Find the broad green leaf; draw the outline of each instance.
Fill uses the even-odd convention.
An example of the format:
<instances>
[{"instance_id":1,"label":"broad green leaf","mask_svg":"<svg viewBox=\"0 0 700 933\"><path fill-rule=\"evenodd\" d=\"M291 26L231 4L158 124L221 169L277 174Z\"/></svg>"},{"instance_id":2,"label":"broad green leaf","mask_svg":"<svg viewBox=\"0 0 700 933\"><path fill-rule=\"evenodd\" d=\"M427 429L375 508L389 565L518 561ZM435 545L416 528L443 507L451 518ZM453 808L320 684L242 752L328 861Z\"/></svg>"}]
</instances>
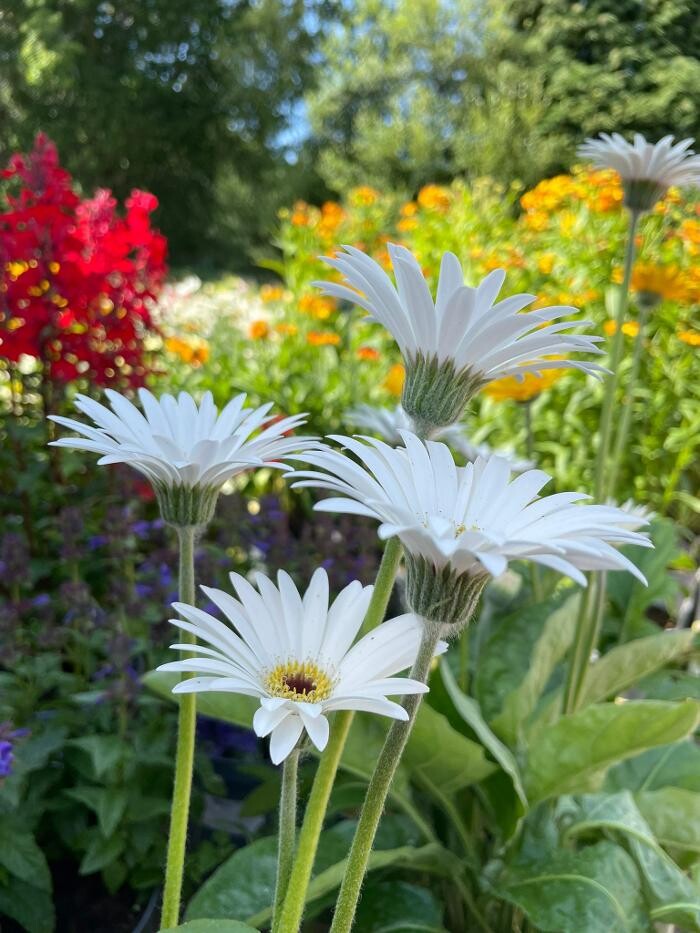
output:
<instances>
[{"instance_id":1,"label":"broad green leaf","mask_svg":"<svg viewBox=\"0 0 700 933\"><path fill-rule=\"evenodd\" d=\"M106 839L95 830L95 834L82 859L79 870L82 875L90 874L103 869L118 858L125 849L125 840L117 835Z\"/></svg>"},{"instance_id":2,"label":"broad green leaf","mask_svg":"<svg viewBox=\"0 0 700 933\"><path fill-rule=\"evenodd\" d=\"M423 703L420 708L403 757L403 766L418 780L425 779L426 783L438 787L442 793L449 796L464 788L482 780L496 770L496 766L487 760L482 746L468 739L452 727L445 716Z\"/></svg>"},{"instance_id":3,"label":"broad green leaf","mask_svg":"<svg viewBox=\"0 0 700 933\"><path fill-rule=\"evenodd\" d=\"M655 790L670 786L682 788L700 793L700 748L692 741L688 740L651 749L614 767L608 774L605 783L605 789L610 791L626 789L635 792Z\"/></svg>"},{"instance_id":4,"label":"broad green leaf","mask_svg":"<svg viewBox=\"0 0 700 933\"><path fill-rule=\"evenodd\" d=\"M645 916L638 872L632 859L620 846L604 841L577 851L556 850L546 859L509 869L498 880L497 894L523 909L535 928L543 933L645 933L651 933L651 926Z\"/></svg>"},{"instance_id":5,"label":"broad green leaf","mask_svg":"<svg viewBox=\"0 0 700 933\"><path fill-rule=\"evenodd\" d=\"M633 797L627 790L614 794L585 795L571 802L573 820L567 828L566 837L589 833L595 829L622 834L641 872L651 912L656 919L666 918L668 922L679 922L687 929L700 930L700 893L667 854L662 850L636 805Z\"/></svg>"},{"instance_id":6,"label":"broad green leaf","mask_svg":"<svg viewBox=\"0 0 700 933\"><path fill-rule=\"evenodd\" d=\"M384 881L377 883L370 881L363 890L353 929L354 933L447 933L442 923L444 909L432 892L425 888L416 886L403 881Z\"/></svg>"},{"instance_id":7,"label":"broad green leaf","mask_svg":"<svg viewBox=\"0 0 700 933\"><path fill-rule=\"evenodd\" d=\"M125 812L128 800L126 792L118 788L103 788L101 793L97 808L98 825L104 837L109 838L116 828Z\"/></svg>"},{"instance_id":8,"label":"broad green leaf","mask_svg":"<svg viewBox=\"0 0 700 933\"><path fill-rule=\"evenodd\" d=\"M524 775L527 794L530 801L539 801L558 794L579 793L598 789L611 766L642 751L686 736L694 730L698 720L698 706L694 700L689 700L678 704L655 701L634 701L594 705L562 718L534 737L528 750L527 768Z\"/></svg>"},{"instance_id":9,"label":"broad green leaf","mask_svg":"<svg viewBox=\"0 0 700 933\"><path fill-rule=\"evenodd\" d=\"M43 852L36 842L32 834L14 830L4 818L0 823L0 865L12 875L33 886L47 892L51 892L52 882L50 871Z\"/></svg>"},{"instance_id":10,"label":"broad green leaf","mask_svg":"<svg viewBox=\"0 0 700 933\"><path fill-rule=\"evenodd\" d=\"M571 589L564 589L546 602L533 606L528 606L502 618L479 650L474 686L474 692L486 720L490 722L500 713L507 696L519 687L527 676L538 641L549 617L560 609L571 597Z\"/></svg>"},{"instance_id":11,"label":"broad green leaf","mask_svg":"<svg viewBox=\"0 0 700 933\"><path fill-rule=\"evenodd\" d=\"M68 745L78 748L85 752L90 758L96 779L100 778L116 766L128 748L123 741L116 736L102 735L91 735L69 740Z\"/></svg>"},{"instance_id":12,"label":"broad green leaf","mask_svg":"<svg viewBox=\"0 0 700 933\"><path fill-rule=\"evenodd\" d=\"M635 801L640 812L651 828L657 840L667 848L700 852L700 793L676 787L666 787L658 790L638 792L635 796Z\"/></svg>"},{"instance_id":13,"label":"broad green leaf","mask_svg":"<svg viewBox=\"0 0 700 933\"><path fill-rule=\"evenodd\" d=\"M48 892L18 879L13 879L8 887L0 883L0 915L5 915L15 920L29 933L53 933L55 922L53 899Z\"/></svg>"},{"instance_id":14,"label":"broad green leaf","mask_svg":"<svg viewBox=\"0 0 700 933\"><path fill-rule=\"evenodd\" d=\"M257 929L240 921L220 918L221 919L201 919L186 922L174 928L161 929L160 933L258 933Z\"/></svg>"},{"instance_id":15,"label":"broad green leaf","mask_svg":"<svg viewBox=\"0 0 700 933\"><path fill-rule=\"evenodd\" d=\"M682 656L690 650L695 636L691 630L685 630L660 634L634 640L614 648L589 667L584 682L582 698L583 705L600 702L616 695L637 683L643 678Z\"/></svg>"},{"instance_id":16,"label":"broad green leaf","mask_svg":"<svg viewBox=\"0 0 700 933\"><path fill-rule=\"evenodd\" d=\"M443 683L450 698L456 710L477 736L487 750L506 773L512 782L515 792L526 810L528 803L517 764L512 753L491 730L482 715L477 701L465 695L460 689L448 665L443 662L440 666L440 671Z\"/></svg>"}]
</instances>

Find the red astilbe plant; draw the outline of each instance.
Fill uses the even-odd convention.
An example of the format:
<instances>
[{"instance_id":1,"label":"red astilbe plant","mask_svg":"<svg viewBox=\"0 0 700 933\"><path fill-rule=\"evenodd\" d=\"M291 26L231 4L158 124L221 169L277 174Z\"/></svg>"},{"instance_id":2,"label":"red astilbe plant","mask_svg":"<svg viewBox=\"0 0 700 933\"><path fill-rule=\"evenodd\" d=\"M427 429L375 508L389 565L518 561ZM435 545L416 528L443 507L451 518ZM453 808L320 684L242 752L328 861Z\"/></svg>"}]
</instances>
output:
<instances>
[{"instance_id":1,"label":"red astilbe plant","mask_svg":"<svg viewBox=\"0 0 700 933\"><path fill-rule=\"evenodd\" d=\"M109 190L98 190L92 198L81 199L75 191L70 174L59 163L56 147L44 134L38 134L30 155L14 154L1 177L6 179L5 210L0 216L0 358L15 363L25 354L41 362L45 407L60 385L79 379L98 385L141 386L147 373L144 338L155 329L150 310L166 275L166 239L151 226L151 215L158 203L154 195L135 189L126 201L123 215L117 214L117 202Z\"/></svg>"}]
</instances>

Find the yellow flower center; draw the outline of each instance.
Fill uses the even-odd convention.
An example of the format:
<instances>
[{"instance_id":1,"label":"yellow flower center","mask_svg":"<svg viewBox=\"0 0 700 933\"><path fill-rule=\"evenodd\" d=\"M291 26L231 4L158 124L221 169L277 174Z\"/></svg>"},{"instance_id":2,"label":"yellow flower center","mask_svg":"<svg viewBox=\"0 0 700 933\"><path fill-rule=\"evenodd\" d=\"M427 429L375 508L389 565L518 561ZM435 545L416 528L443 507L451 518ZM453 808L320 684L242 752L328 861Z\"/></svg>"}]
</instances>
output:
<instances>
[{"instance_id":1,"label":"yellow flower center","mask_svg":"<svg viewBox=\"0 0 700 933\"><path fill-rule=\"evenodd\" d=\"M278 665L267 674L265 685L271 696L292 700L313 703L326 699L330 696L333 685L333 679L313 661L288 661Z\"/></svg>"}]
</instances>

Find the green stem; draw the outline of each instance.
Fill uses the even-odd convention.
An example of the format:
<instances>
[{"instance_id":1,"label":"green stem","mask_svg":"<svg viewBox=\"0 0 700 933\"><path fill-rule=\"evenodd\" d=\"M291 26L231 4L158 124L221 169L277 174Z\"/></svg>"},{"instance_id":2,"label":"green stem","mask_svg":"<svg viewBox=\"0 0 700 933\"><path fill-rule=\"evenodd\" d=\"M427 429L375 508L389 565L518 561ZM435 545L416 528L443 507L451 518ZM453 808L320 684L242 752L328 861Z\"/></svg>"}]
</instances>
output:
<instances>
[{"instance_id":1,"label":"green stem","mask_svg":"<svg viewBox=\"0 0 700 933\"><path fill-rule=\"evenodd\" d=\"M296 933L301 925L307 891L315 858L322 826L337 770L353 718L352 711L337 712L333 721L329 742L320 760L307 805L298 841L297 852L289 877L287 889L276 930L285 933Z\"/></svg>"},{"instance_id":2,"label":"green stem","mask_svg":"<svg viewBox=\"0 0 700 933\"><path fill-rule=\"evenodd\" d=\"M295 748L284 761L282 779L279 815L278 852L277 877L273 913L272 932L276 933L279 929L278 919L286 893L294 861L296 836L297 784L299 749Z\"/></svg>"},{"instance_id":3,"label":"green stem","mask_svg":"<svg viewBox=\"0 0 700 933\"><path fill-rule=\"evenodd\" d=\"M646 305L641 305L639 317L639 329L635 340L631 368L627 382L625 403L623 405L620 423L615 437L608 484L608 494L613 497L615 496L617 478L632 418L634 401L634 394L639 373L644 339L644 334L649 310Z\"/></svg>"},{"instance_id":4,"label":"green stem","mask_svg":"<svg viewBox=\"0 0 700 933\"><path fill-rule=\"evenodd\" d=\"M629 298L629 289L636 248L635 239L640 215L639 211L631 210L628 236L625 252L623 280L619 290L615 320L616 330L614 336L610 359L610 374L607 379L601 416L599 444L595 467L594 497L598 502L605 497L605 479L613 422L613 415L618 378L618 371L623 351L624 337L622 329L627 311Z\"/></svg>"},{"instance_id":5,"label":"green stem","mask_svg":"<svg viewBox=\"0 0 700 933\"><path fill-rule=\"evenodd\" d=\"M406 697L404 704L408 717L407 721L396 720L392 722L369 785L349 855L331 927L331 933L350 933L373 843L393 778L410 734L423 694L413 694ZM441 624L423 620L423 635L420 647L410 675L414 679L427 683L431 663L440 634Z\"/></svg>"},{"instance_id":6,"label":"green stem","mask_svg":"<svg viewBox=\"0 0 700 933\"><path fill-rule=\"evenodd\" d=\"M177 926L179 922L180 906L188 823L194 756L196 717L196 694L182 694L179 698L178 730L175 765L174 785L168 841L161 927L165 929ZM178 526L177 530L179 542L179 597L181 602L191 605L195 604L194 559L194 545L196 528L192 526ZM194 637L182 631L181 640L194 643Z\"/></svg>"},{"instance_id":7,"label":"green stem","mask_svg":"<svg viewBox=\"0 0 700 933\"><path fill-rule=\"evenodd\" d=\"M577 622L575 637L564 692L564 714L574 713L578 707L591 655L597 644L599 636L606 591L606 574L602 571L600 574L590 575L588 587L582 597Z\"/></svg>"},{"instance_id":8,"label":"green stem","mask_svg":"<svg viewBox=\"0 0 700 933\"><path fill-rule=\"evenodd\" d=\"M309 883L329 798L353 718L353 711L343 711L336 714L333 722L329 743L320 760L300 831L298 848L281 913L279 930L288 933L298 930L301 923ZM385 615L402 555L402 546L398 538L390 538L386 543L376 579L372 596L361 631L363 635L381 623Z\"/></svg>"},{"instance_id":9,"label":"green stem","mask_svg":"<svg viewBox=\"0 0 700 933\"><path fill-rule=\"evenodd\" d=\"M534 435L532 419L532 400L525 402L523 406L526 441L526 452L528 460L535 463L535 452ZM533 596L536 603L540 603L544 597L541 573L541 567L534 562L530 562L530 574Z\"/></svg>"}]
</instances>

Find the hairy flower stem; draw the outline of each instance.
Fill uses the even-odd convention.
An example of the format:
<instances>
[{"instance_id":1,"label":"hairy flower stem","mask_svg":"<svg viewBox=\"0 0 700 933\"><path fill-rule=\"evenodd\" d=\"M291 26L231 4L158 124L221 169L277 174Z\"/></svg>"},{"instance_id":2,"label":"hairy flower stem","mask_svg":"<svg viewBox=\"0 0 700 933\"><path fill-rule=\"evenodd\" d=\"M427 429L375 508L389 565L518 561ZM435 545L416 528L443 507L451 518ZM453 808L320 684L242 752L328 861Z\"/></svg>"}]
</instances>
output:
<instances>
[{"instance_id":1,"label":"hairy flower stem","mask_svg":"<svg viewBox=\"0 0 700 933\"><path fill-rule=\"evenodd\" d=\"M294 861L296 836L297 792L298 765L300 752L296 747L284 761L282 777L279 813L278 848L277 874L273 914L272 933L279 931L279 915L287 889Z\"/></svg>"},{"instance_id":2,"label":"hairy flower stem","mask_svg":"<svg viewBox=\"0 0 700 933\"><path fill-rule=\"evenodd\" d=\"M176 927L179 922L180 907L193 769L196 719L196 693L179 695L178 731L176 752L174 784L168 840L164 891L161 924L162 929ZM179 544L179 600L192 606L195 602L194 544L197 529L193 526L177 526ZM194 643L194 639L189 633L181 632L182 640Z\"/></svg>"},{"instance_id":3,"label":"hairy flower stem","mask_svg":"<svg viewBox=\"0 0 700 933\"><path fill-rule=\"evenodd\" d=\"M286 894L275 933L297 933L301 923L309 884L328 802L353 718L353 711L341 711L336 714L333 720L329 742L320 760L308 801L298 839L297 853L292 867ZM402 547L398 538L391 538L386 543L370 604L362 628L363 634L380 624L384 618L402 555Z\"/></svg>"},{"instance_id":4,"label":"hairy flower stem","mask_svg":"<svg viewBox=\"0 0 700 933\"><path fill-rule=\"evenodd\" d=\"M406 721L394 720L391 725L371 779L364 802L348 859L331 927L331 933L349 933L353 923L362 884L367 868L376 833L390 788L391 784L407 742L422 698L422 693L406 696L404 705L409 717ZM423 638L410 677L423 683L427 682L431 664L441 631L441 624L423 620Z\"/></svg>"},{"instance_id":5,"label":"hairy flower stem","mask_svg":"<svg viewBox=\"0 0 700 933\"><path fill-rule=\"evenodd\" d=\"M637 227L640 217L640 211L631 210L628 237L625 251L623 281L618 292L615 322L616 328L610 358L611 373L607 378L605 393L601 416L599 444L595 467L594 496L599 503L606 496L606 472L613 425L613 417L618 379L618 374L624 343L624 335L622 329L629 302L629 289L636 248L635 240Z\"/></svg>"},{"instance_id":6,"label":"hairy flower stem","mask_svg":"<svg viewBox=\"0 0 700 933\"><path fill-rule=\"evenodd\" d=\"M564 691L563 713L567 714L575 712L578 708L591 656L598 643L606 592L606 574L604 570L595 576L591 575L588 587L582 597L578 615L576 631Z\"/></svg>"},{"instance_id":7,"label":"hairy flower stem","mask_svg":"<svg viewBox=\"0 0 700 933\"><path fill-rule=\"evenodd\" d=\"M615 436L607 488L608 495L614 498L621 461L628 435L633 413L634 394L639 373L645 330L649 312L649 307L641 303L638 322L639 328L635 341L631 366L626 388L626 402L623 406L620 422Z\"/></svg>"}]
</instances>

